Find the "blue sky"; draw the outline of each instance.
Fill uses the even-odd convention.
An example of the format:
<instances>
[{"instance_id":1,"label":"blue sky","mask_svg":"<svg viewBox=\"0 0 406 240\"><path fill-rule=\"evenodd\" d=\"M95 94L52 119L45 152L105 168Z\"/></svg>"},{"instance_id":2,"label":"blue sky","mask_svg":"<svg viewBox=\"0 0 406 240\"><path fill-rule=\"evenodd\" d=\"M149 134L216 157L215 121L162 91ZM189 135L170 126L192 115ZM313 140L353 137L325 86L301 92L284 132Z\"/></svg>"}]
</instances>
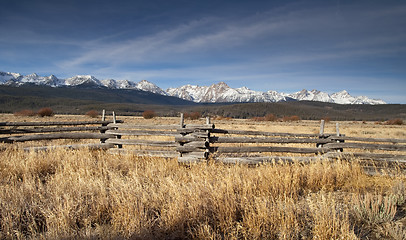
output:
<instances>
[{"instance_id":1,"label":"blue sky","mask_svg":"<svg viewBox=\"0 0 406 240\"><path fill-rule=\"evenodd\" d=\"M358 1L325 0L321 1L263 1L159 0L110 1L100 0L0 0L0 70L28 74L35 72L41 75L55 74L60 79L88 73L99 79L126 79L138 82L143 79L153 82L164 89L188 84L207 85L223 81L232 87L246 87L259 91L273 90L290 93L306 89L316 89L330 93L346 89L354 96L363 95L374 98L380 98L390 103L406 103L406 1L376 1L372 0Z\"/></svg>"}]
</instances>

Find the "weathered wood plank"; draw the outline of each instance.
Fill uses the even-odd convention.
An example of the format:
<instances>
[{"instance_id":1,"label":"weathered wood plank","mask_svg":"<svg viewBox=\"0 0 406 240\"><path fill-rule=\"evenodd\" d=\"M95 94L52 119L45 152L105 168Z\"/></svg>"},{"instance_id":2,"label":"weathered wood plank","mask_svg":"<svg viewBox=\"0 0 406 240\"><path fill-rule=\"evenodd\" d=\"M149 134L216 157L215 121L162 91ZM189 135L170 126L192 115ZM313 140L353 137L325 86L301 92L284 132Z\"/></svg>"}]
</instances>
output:
<instances>
[{"instance_id":1,"label":"weathered wood plank","mask_svg":"<svg viewBox=\"0 0 406 240\"><path fill-rule=\"evenodd\" d=\"M210 133L222 133L227 134L246 135L252 135L271 136L276 136L295 137L310 137L317 138L320 136L317 134L300 134L288 133L268 132L258 131L238 130L230 130L218 129L214 129L210 131L212 132Z\"/></svg>"},{"instance_id":2,"label":"weathered wood plank","mask_svg":"<svg viewBox=\"0 0 406 240\"><path fill-rule=\"evenodd\" d=\"M32 133L36 133L57 132L64 132L85 131L102 131L110 129L109 127L105 126L99 126L97 127L61 127L41 128L30 128L20 129L16 128L10 129L0 129L0 134L15 134Z\"/></svg>"},{"instance_id":3,"label":"weathered wood plank","mask_svg":"<svg viewBox=\"0 0 406 240\"><path fill-rule=\"evenodd\" d=\"M331 140L326 139L312 138L265 138L245 137L210 137L210 142L213 143L331 143Z\"/></svg>"},{"instance_id":4,"label":"weathered wood plank","mask_svg":"<svg viewBox=\"0 0 406 240\"><path fill-rule=\"evenodd\" d=\"M186 127L182 128L181 129L179 125L146 125L126 124L117 124L111 123L107 125L110 127L114 127L120 129L158 129L177 130L179 131L186 130L188 131L197 129L200 130L209 130L214 128L216 126L213 124L195 124L183 125Z\"/></svg>"},{"instance_id":5,"label":"weathered wood plank","mask_svg":"<svg viewBox=\"0 0 406 240\"><path fill-rule=\"evenodd\" d=\"M329 143L324 145L323 147L326 148L334 149L345 148L353 148L362 149L377 150L396 151L406 151L406 145L388 144L377 144L357 143L350 143L346 142L344 143Z\"/></svg>"},{"instance_id":6,"label":"weathered wood plank","mask_svg":"<svg viewBox=\"0 0 406 240\"><path fill-rule=\"evenodd\" d=\"M196 141L194 142L190 142L186 143L185 142L183 146L190 147L204 148L208 148L210 147L210 143L206 141Z\"/></svg>"},{"instance_id":7,"label":"weathered wood plank","mask_svg":"<svg viewBox=\"0 0 406 240\"><path fill-rule=\"evenodd\" d=\"M187 153L182 153L182 157L193 157L203 159L207 159L209 153L207 152L191 152Z\"/></svg>"},{"instance_id":8,"label":"weathered wood plank","mask_svg":"<svg viewBox=\"0 0 406 240\"><path fill-rule=\"evenodd\" d=\"M386 138L367 138L357 137L339 136L330 136L329 139L334 140L340 140L351 141L370 142L380 142L397 143L406 143L406 139L402 139Z\"/></svg>"},{"instance_id":9,"label":"weathered wood plank","mask_svg":"<svg viewBox=\"0 0 406 240\"><path fill-rule=\"evenodd\" d=\"M99 143L97 144L84 144L64 145L58 145L48 146L34 147L30 147L24 148L24 151L40 151L53 150L62 148L71 149L80 149L87 148L91 150L105 149L109 149L115 146L113 144Z\"/></svg>"},{"instance_id":10,"label":"weathered wood plank","mask_svg":"<svg viewBox=\"0 0 406 240\"><path fill-rule=\"evenodd\" d=\"M320 131L319 135L321 136L325 135L324 134L325 121L323 118L321 121L320 127Z\"/></svg>"},{"instance_id":11,"label":"weathered wood plank","mask_svg":"<svg viewBox=\"0 0 406 240\"><path fill-rule=\"evenodd\" d=\"M202 125L197 125L189 126L191 125L186 125L185 128L178 128L177 131L180 134L187 134L195 132L208 131L213 131L214 124L206 124Z\"/></svg>"},{"instance_id":12,"label":"weathered wood plank","mask_svg":"<svg viewBox=\"0 0 406 240\"><path fill-rule=\"evenodd\" d=\"M180 128L183 128L184 126L184 113L181 113L180 116Z\"/></svg>"},{"instance_id":13,"label":"weathered wood plank","mask_svg":"<svg viewBox=\"0 0 406 240\"><path fill-rule=\"evenodd\" d=\"M106 140L106 143L116 144L127 145L138 145L151 146L170 147L175 147L179 146L179 144L175 142L171 141L155 141L136 139L118 139L110 138Z\"/></svg>"},{"instance_id":14,"label":"weathered wood plank","mask_svg":"<svg viewBox=\"0 0 406 240\"><path fill-rule=\"evenodd\" d=\"M171 130L175 130L179 128L179 125L145 125L129 124L125 124L121 123L115 124L111 123L107 125L110 127L112 127L120 129L151 129L149 130L158 129Z\"/></svg>"},{"instance_id":15,"label":"weathered wood plank","mask_svg":"<svg viewBox=\"0 0 406 240\"><path fill-rule=\"evenodd\" d=\"M329 150L330 149L316 148L305 148L285 147L263 146L257 147L259 146L254 146L250 147L210 147L210 152L215 153L238 153L261 152L276 152L299 153L319 153L328 152ZM194 147L183 146L179 146L175 149L180 152L189 152L202 151L206 150L204 148Z\"/></svg>"},{"instance_id":16,"label":"weathered wood plank","mask_svg":"<svg viewBox=\"0 0 406 240\"><path fill-rule=\"evenodd\" d=\"M205 139L207 136L202 137L192 136L190 135L182 136L178 134L175 138L175 141L180 143L184 143L200 141L205 141Z\"/></svg>"},{"instance_id":17,"label":"weathered wood plank","mask_svg":"<svg viewBox=\"0 0 406 240\"><path fill-rule=\"evenodd\" d=\"M184 127L184 128L189 129L197 129L210 130L215 128L215 125L213 124L186 124ZM178 128L181 129L183 128Z\"/></svg>"},{"instance_id":18,"label":"weathered wood plank","mask_svg":"<svg viewBox=\"0 0 406 240\"><path fill-rule=\"evenodd\" d=\"M173 131L165 131L157 130L153 131L143 130L107 130L106 133L109 134L127 136L177 136L179 135L177 132Z\"/></svg>"},{"instance_id":19,"label":"weathered wood plank","mask_svg":"<svg viewBox=\"0 0 406 240\"><path fill-rule=\"evenodd\" d=\"M65 139L106 139L112 137L114 137L114 135L105 134L99 133L84 133L81 132L77 133L64 133L46 134L28 135L18 136L14 136L7 138L10 140L14 142L22 142L29 141L44 140Z\"/></svg>"},{"instance_id":20,"label":"weathered wood plank","mask_svg":"<svg viewBox=\"0 0 406 240\"><path fill-rule=\"evenodd\" d=\"M278 152L297 153L321 153L329 151L327 150L329 149L317 148L305 148L285 147L263 146L257 147L259 146L254 146L252 147L210 147L210 151L213 152L220 153L218 154L225 153L238 153L259 152Z\"/></svg>"},{"instance_id":21,"label":"weathered wood plank","mask_svg":"<svg viewBox=\"0 0 406 240\"><path fill-rule=\"evenodd\" d=\"M200 131L196 132L191 132L185 133L187 132L177 134L180 135L190 137L204 138L208 138L210 135L210 133L208 133L205 131Z\"/></svg>"},{"instance_id":22,"label":"weathered wood plank","mask_svg":"<svg viewBox=\"0 0 406 240\"><path fill-rule=\"evenodd\" d=\"M71 122L0 122L0 126L57 126L64 125L68 126L75 125L85 125L108 124L113 122L111 121L73 121ZM117 122L124 122L121 120L117 120Z\"/></svg>"}]
</instances>

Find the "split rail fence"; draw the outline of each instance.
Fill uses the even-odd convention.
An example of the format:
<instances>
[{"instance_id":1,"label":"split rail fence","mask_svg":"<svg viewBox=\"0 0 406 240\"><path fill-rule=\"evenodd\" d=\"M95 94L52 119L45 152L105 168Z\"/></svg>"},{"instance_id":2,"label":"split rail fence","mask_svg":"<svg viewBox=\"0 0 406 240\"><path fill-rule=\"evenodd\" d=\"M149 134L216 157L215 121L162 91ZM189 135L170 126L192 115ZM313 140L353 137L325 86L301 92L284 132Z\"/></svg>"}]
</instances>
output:
<instances>
[{"instance_id":1,"label":"split rail fence","mask_svg":"<svg viewBox=\"0 0 406 240\"><path fill-rule=\"evenodd\" d=\"M321 157L332 159L353 159L354 157L363 160L369 160L391 162L406 163L406 155L403 154L406 150L406 139L348 137L339 133L339 126L337 122L336 127L336 133L324 133L324 120L321 120L320 134L301 134L272 132L218 129L214 127L210 129L196 129L192 135L183 135L176 138L176 141L181 145L177 149L181 154L186 153L191 154L193 153L192 157L179 157L180 162L195 162L209 157L221 162L228 163L237 163L256 164L265 162L276 161L290 162L295 161L307 162L320 159Z\"/></svg>"},{"instance_id":2,"label":"split rail fence","mask_svg":"<svg viewBox=\"0 0 406 240\"><path fill-rule=\"evenodd\" d=\"M298 161L307 162L323 158L360 159L387 162L406 163L406 139L349 137L339 133L339 125L336 126L336 133L324 133L324 123L322 119L319 134L306 134L284 133L230 129L220 129L210 122L210 118L206 118L206 122L202 124L185 124L183 114L181 114L180 124L168 125L153 125L127 124L122 121L116 120L114 113L112 121L105 121L104 114L102 121L71 122L14 123L8 122L0 123L0 142L8 143L41 140L62 139L100 139L100 143L56 146L45 146L30 148L36 150L45 150L57 147L66 147L74 149L82 147L107 149L112 153L131 153L141 156L154 156L176 158L182 163L192 163L212 159L219 162L230 163L256 164L273 161L277 162L281 161L285 162ZM13 136L16 134L25 134L18 136Z\"/></svg>"},{"instance_id":3,"label":"split rail fence","mask_svg":"<svg viewBox=\"0 0 406 240\"><path fill-rule=\"evenodd\" d=\"M0 122L0 143L16 143L34 141L68 139L74 140L95 139L99 139L99 143L81 144L57 145L30 147L25 147L25 150L47 150L57 148L62 148L77 149L86 147L92 149L108 149L115 146L112 144L104 143L107 139L115 136L104 133L112 127L107 126L112 123L121 123L124 121L117 120L113 111L113 120L107 122L105 115L105 111L103 111L102 120L94 121L74 121L42 122ZM0 149L4 149L4 147L0 147Z\"/></svg>"}]
</instances>

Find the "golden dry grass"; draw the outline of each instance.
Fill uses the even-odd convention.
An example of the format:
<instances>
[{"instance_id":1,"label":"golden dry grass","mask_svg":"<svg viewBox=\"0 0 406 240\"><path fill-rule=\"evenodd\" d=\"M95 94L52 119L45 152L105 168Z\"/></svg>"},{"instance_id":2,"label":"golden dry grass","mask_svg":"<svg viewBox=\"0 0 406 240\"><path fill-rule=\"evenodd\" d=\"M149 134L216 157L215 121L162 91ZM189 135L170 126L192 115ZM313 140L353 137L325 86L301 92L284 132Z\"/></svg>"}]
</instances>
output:
<instances>
[{"instance_id":1,"label":"golden dry grass","mask_svg":"<svg viewBox=\"0 0 406 240\"><path fill-rule=\"evenodd\" d=\"M307 164L266 164L255 167L219 164L212 162L189 165L179 165L175 159L145 158L132 155L112 155L103 151L77 150L73 151L61 149L43 152L25 152L11 145L0 156L0 239L19 239L32 238L55 239L65 238L90 239L100 238L107 239L406 239L406 176L395 172L390 175L366 175L358 161L320 161ZM257 123L244 120L225 120L215 124L222 128L236 127L240 129L308 133L318 130L318 122L304 121L297 123ZM373 132L381 137L405 129L389 126L348 122L341 124L346 134L350 131ZM138 118L124 118L125 122L164 124L177 124L179 119L156 118L149 120ZM48 121L83 120L87 117L55 116ZM1 116L0 121L21 121L12 116ZM34 116L26 121L37 120Z\"/></svg>"},{"instance_id":2,"label":"golden dry grass","mask_svg":"<svg viewBox=\"0 0 406 240\"><path fill-rule=\"evenodd\" d=\"M366 233L370 236L389 234L386 225L392 224L404 231L405 218L404 213L406 192L404 184L406 176L366 176L359 164L338 161L331 163L321 161L306 165L296 164L265 165L254 168L240 165L230 166L213 163L204 163L187 166L179 165L176 160L157 158L141 158L131 155L111 155L101 151L78 150L74 151L60 149L49 152L25 152L11 148L5 151L0 158L0 193L1 209L0 216L1 238L100 238L171 239L175 238L220 239L329 239L333 238L354 239Z\"/></svg>"}]
</instances>

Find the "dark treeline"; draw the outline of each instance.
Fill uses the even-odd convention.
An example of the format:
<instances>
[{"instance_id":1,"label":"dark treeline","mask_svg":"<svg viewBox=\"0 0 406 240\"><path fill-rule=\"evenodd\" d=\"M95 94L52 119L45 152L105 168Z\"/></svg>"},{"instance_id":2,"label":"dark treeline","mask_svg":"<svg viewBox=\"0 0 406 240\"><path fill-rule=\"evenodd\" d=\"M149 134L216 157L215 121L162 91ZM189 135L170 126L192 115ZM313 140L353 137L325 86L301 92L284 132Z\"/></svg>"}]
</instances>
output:
<instances>
[{"instance_id":1,"label":"dark treeline","mask_svg":"<svg viewBox=\"0 0 406 240\"><path fill-rule=\"evenodd\" d=\"M328 103L304 101L293 101L291 102L269 103L249 103L226 105L214 105L193 107L198 111L200 111L204 114L211 114L225 117L240 118L245 118L262 117L268 114L274 114L277 118L282 118L286 116L291 116L295 115L304 120L318 120L322 118L328 118L332 120L354 120L377 121L382 121L397 118L406 119L406 105L398 104L374 105L345 105Z\"/></svg>"}]
</instances>

